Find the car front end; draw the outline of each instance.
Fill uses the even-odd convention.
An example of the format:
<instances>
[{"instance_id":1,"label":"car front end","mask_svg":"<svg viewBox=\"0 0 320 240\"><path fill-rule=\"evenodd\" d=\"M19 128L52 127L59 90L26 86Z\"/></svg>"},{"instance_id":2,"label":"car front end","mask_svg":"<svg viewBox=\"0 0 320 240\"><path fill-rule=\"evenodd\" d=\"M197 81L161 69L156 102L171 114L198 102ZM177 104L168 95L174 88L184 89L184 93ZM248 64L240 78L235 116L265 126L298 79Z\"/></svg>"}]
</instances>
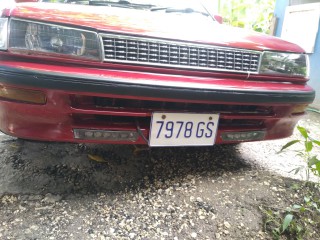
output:
<instances>
[{"instance_id":1,"label":"car front end","mask_svg":"<svg viewBox=\"0 0 320 240\"><path fill-rule=\"evenodd\" d=\"M314 100L314 91L306 83L308 79L308 57L300 47L273 37L250 33L217 23L212 16L192 5L187 8L183 5L168 7L166 1L159 6L152 1L135 2L119 1L100 1L73 1L69 3L53 3L41 2L12 4L2 10L0 21L0 128L4 133L21 138L46 141L125 144L147 144L151 146L197 146L277 139L290 136L297 122L304 114L306 107Z\"/></svg>"}]
</instances>

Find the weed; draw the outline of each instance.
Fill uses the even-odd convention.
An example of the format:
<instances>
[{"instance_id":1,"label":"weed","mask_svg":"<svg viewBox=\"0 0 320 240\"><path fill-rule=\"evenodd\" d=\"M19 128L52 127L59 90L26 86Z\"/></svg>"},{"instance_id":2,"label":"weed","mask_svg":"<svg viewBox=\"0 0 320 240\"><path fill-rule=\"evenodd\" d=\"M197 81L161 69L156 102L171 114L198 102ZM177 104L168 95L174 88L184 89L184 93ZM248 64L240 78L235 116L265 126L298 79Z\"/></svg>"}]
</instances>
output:
<instances>
[{"instance_id":1,"label":"weed","mask_svg":"<svg viewBox=\"0 0 320 240\"><path fill-rule=\"evenodd\" d=\"M302 149L296 151L298 156L302 157L307 164L307 166L305 167L299 167L293 170L296 174L302 170L305 169L307 177L307 181L311 180L310 179L310 172L315 173L313 174L319 177L320 177L320 161L318 156L313 154L313 149L320 146L320 141L313 139L309 134L306 128L305 128L298 126L297 128L302 136L304 140L294 140L289 142L282 147L280 151L281 152L294 145L298 143L302 143L303 147Z\"/></svg>"},{"instance_id":2,"label":"weed","mask_svg":"<svg viewBox=\"0 0 320 240\"><path fill-rule=\"evenodd\" d=\"M298 191L302 190L305 194L303 199L299 202L285 209L268 209L260 208L265 216L265 230L271 231L273 238L277 240L285 237L288 239L310 239L316 237L314 236L319 234L312 229L320 229L320 201L319 190L320 184L319 180L315 183L310 182L310 173L313 173L316 177L320 178L320 163L319 156L314 154L314 149L320 147L320 142L310 136L308 130L299 126L297 127L303 139L290 141L281 148L280 153L294 145L299 144L303 146L300 150L296 151L298 156L300 156L308 165L299 167L293 170L296 174L304 170L306 173L306 184L302 187L296 184L291 189Z\"/></svg>"},{"instance_id":3,"label":"weed","mask_svg":"<svg viewBox=\"0 0 320 240\"><path fill-rule=\"evenodd\" d=\"M264 213L265 217L264 222L264 230L272 233L273 239L277 240L280 239L294 239L298 240L303 239L316 239L317 232L314 232L314 229L319 229L320 225L320 200L313 195L305 196L302 202L298 204L294 204L286 209L277 209L259 208ZM311 189L305 189L308 191ZM309 194L313 194L310 191Z\"/></svg>"}]
</instances>

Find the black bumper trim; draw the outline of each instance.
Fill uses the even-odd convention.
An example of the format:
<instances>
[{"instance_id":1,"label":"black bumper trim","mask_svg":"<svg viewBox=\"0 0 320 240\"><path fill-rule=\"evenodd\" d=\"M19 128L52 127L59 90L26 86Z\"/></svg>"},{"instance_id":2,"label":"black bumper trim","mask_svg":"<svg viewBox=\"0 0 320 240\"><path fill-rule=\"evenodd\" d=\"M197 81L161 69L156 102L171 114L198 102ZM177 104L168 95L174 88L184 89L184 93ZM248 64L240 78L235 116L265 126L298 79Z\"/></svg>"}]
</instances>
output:
<instances>
[{"instance_id":1,"label":"black bumper trim","mask_svg":"<svg viewBox=\"0 0 320 240\"><path fill-rule=\"evenodd\" d=\"M238 104L249 103L265 104L274 103L280 104L301 103L311 103L315 97L315 92L291 91L286 92L272 91L261 91L210 89L188 88L164 86L156 86L124 82L117 82L116 79L103 79L89 78L84 76L56 74L52 73L39 73L35 71L26 70L3 66L0 66L0 83L31 87L51 89L87 92L135 96L158 98L165 98L195 101L212 101L230 103L240 103Z\"/></svg>"}]
</instances>

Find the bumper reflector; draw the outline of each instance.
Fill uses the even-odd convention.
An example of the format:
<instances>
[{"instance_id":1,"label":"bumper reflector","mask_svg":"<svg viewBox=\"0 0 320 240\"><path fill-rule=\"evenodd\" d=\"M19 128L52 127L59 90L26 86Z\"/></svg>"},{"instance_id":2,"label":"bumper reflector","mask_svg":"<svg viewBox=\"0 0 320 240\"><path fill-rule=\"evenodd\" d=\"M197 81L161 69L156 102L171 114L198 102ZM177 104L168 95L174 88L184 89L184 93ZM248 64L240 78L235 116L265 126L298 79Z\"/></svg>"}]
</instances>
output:
<instances>
[{"instance_id":1,"label":"bumper reflector","mask_svg":"<svg viewBox=\"0 0 320 240\"><path fill-rule=\"evenodd\" d=\"M74 138L79 139L99 140L118 141L131 141L133 142L137 140L139 135L136 131L116 131L100 130L80 129L73 129L74 134Z\"/></svg>"},{"instance_id":2,"label":"bumper reflector","mask_svg":"<svg viewBox=\"0 0 320 240\"><path fill-rule=\"evenodd\" d=\"M232 142L237 141L255 141L262 140L265 138L266 132L264 131L249 131L247 132L225 132L221 134L221 137L223 141L228 141Z\"/></svg>"},{"instance_id":3,"label":"bumper reflector","mask_svg":"<svg viewBox=\"0 0 320 240\"><path fill-rule=\"evenodd\" d=\"M0 86L0 98L7 100L29 103L38 104L45 104L46 102L46 97L44 93L40 91L34 90L23 89L15 88L4 86Z\"/></svg>"}]
</instances>

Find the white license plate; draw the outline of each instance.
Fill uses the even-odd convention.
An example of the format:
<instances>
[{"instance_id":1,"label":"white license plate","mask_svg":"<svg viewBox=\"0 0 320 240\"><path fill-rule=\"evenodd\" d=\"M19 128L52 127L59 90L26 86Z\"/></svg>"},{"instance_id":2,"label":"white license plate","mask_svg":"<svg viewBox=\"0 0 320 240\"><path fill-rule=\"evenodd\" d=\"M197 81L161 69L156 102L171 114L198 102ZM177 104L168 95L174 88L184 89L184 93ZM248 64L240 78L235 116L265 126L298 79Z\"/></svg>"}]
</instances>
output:
<instances>
[{"instance_id":1,"label":"white license plate","mask_svg":"<svg viewBox=\"0 0 320 240\"><path fill-rule=\"evenodd\" d=\"M219 117L219 114L209 114L187 113L166 113L156 112L152 114L149 141L149 146L212 146L215 142L216 135Z\"/></svg>"}]
</instances>

